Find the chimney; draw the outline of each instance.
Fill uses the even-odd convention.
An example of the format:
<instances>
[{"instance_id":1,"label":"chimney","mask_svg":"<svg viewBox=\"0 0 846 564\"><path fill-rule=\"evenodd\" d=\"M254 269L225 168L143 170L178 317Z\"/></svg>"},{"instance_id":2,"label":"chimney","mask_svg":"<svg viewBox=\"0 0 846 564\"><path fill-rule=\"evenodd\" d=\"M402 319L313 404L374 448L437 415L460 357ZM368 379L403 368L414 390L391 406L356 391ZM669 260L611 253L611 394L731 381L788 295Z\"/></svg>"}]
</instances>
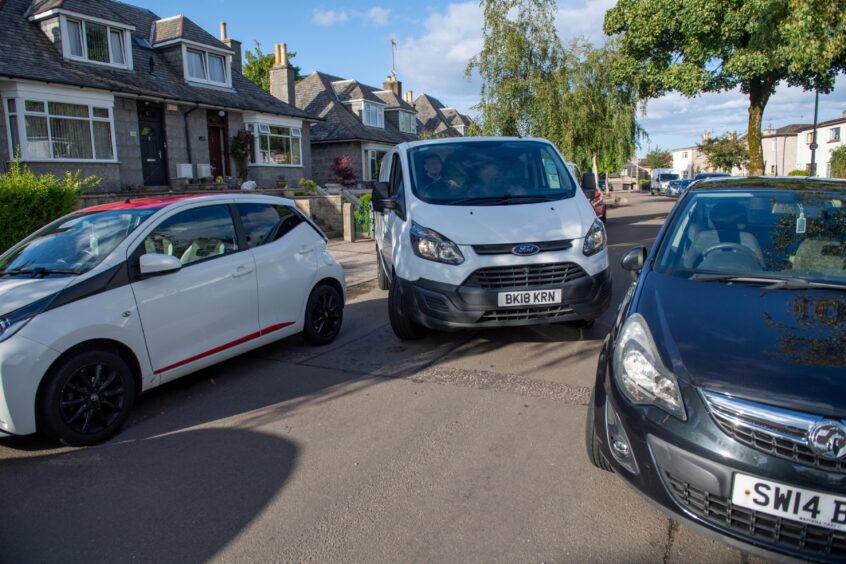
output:
<instances>
[{"instance_id":1,"label":"chimney","mask_svg":"<svg viewBox=\"0 0 846 564\"><path fill-rule=\"evenodd\" d=\"M275 64L269 71L270 93L275 97L293 106L296 106L295 91L295 71L289 64L286 44L276 44L275 49Z\"/></svg>"},{"instance_id":2,"label":"chimney","mask_svg":"<svg viewBox=\"0 0 846 564\"><path fill-rule=\"evenodd\" d=\"M408 104L413 105L414 103L413 91L411 90L410 90L405 93L404 99Z\"/></svg>"},{"instance_id":3,"label":"chimney","mask_svg":"<svg viewBox=\"0 0 846 564\"><path fill-rule=\"evenodd\" d=\"M232 68L240 73L242 70L242 53L241 42L228 37L227 32L227 26L226 22L220 22L220 39L229 49L233 51L232 60Z\"/></svg>"},{"instance_id":4,"label":"chimney","mask_svg":"<svg viewBox=\"0 0 846 564\"><path fill-rule=\"evenodd\" d=\"M402 83L398 81L396 75L392 73L387 78L383 83L383 89L387 91L392 91L398 98L402 99Z\"/></svg>"}]
</instances>

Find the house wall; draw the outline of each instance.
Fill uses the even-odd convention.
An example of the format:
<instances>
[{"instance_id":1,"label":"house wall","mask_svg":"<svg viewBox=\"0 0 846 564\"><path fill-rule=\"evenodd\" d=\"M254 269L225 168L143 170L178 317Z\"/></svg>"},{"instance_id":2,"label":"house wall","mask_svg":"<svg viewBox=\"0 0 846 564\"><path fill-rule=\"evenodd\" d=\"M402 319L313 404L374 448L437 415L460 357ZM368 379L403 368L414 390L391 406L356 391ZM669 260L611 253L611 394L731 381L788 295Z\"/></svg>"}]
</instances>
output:
<instances>
[{"instance_id":1,"label":"house wall","mask_svg":"<svg viewBox=\"0 0 846 564\"><path fill-rule=\"evenodd\" d=\"M846 140L846 118L841 122L817 128L818 147L815 156L817 175L823 177L830 176L830 170L831 152L835 149L843 145ZM796 161L797 169L809 170L811 161L811 149L808 140L808 135L812 133L812 129L800 132L796 136L796 150L797 154ZM836 128L840 128L840 141L831 141L831 131Z\"/></svg>"},{"instance_id":2,"label":"house wall","mask_svg":"<svg viewBox=\"0 0 846 564\"><path fill-rule=\"evenodd\" d=\"M337 157L348 155L352 156L352 162L358 179L362 179L363 174L362 147L360 142L343 142L339 143L326 143L316 144L311 146L312 169L313 179L319 184L334 183L338 182L331 170L333 160Z\"/></svg>"},{"instance_id":3,"label":"house wall","mask_svg":"<svg viewBox=\"0 0 846 564\"><path fill-rule=\"evenodd\" d=\"M187 179L177 179L177 165L192 162L196 172L196 164L210 164L208 141L208 133L206 111L203 107L192 111L194 106L180 106L178 111L165 111L164 115L167 145L169 176L171 183L185 183ZM190 136L191 152L191 161L188 156L188 146L186 134L184 116L188 112L188 132Z\"/></svg>"},{"instance_id":4,"label":"house wall","mask_svg":"<svg viewBox=\"0 0 846 564\"><path fill-rule=\"evenodd\" d=\"M40 21L39 25L42 31L46 36L54 45L60 54L62 53L61 38L61 33L60 18L57 16Z\"/></svg>"},{"instance_id":5,"label":"house wall","mask_svg":"<svg viewBox=\"0 0 846 564\"><path fill-rule=\"evenodd\" d=\"M140 137L138 133L138 120L137 103L135 99L115 97L114 115L115 127L115 135L119 165L119 186L100 186L104 190L113 191L142 186L143 182L140 142Z\"/></svg>"}]
</instances>

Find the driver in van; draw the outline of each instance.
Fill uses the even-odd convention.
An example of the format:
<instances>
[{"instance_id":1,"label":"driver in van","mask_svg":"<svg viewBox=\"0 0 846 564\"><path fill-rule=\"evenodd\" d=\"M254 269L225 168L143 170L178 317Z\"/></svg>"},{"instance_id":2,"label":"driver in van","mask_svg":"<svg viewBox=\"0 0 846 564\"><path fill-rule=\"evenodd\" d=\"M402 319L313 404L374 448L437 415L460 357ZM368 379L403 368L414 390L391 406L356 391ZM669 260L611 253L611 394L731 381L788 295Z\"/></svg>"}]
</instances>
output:
<instances>
[{"instance_id":1,"label":"driver in van","mask_svg":"<svg viewBox=\"0 0 846 564\"><path fill-rule=\"evenodd\" d=\"M443 167L443 163L439 155L433 153L426 156L423 162L425 174L423 178L425 186L428 187L438 183L444 183L451 188L456 188L460 187L458 183L453 180L447 180L442 175Z\"/></svg>"}]
</instances>

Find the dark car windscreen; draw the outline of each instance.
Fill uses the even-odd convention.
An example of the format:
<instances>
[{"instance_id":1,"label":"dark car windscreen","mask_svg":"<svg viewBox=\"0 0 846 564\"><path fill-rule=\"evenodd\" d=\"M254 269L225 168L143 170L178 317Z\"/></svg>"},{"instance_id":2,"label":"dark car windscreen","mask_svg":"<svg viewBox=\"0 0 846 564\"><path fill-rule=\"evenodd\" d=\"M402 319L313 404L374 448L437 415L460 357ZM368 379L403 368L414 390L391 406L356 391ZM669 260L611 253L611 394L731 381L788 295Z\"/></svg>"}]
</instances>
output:
<instances>
[{"instance_id":1,"label":"dark car windscreen","mask_svg":"<svg viewBox=\"0 0 846 564\"><path fill-rule=\"evenodd\" d=\"M688 194L670 226L657 256L655 271L676 276L689 277L696 274L799 279L825 283L846 284L846 191L815 191L805 190L771 190L695 192Z\"/></svg>"},{"instance_id":2,"label":"dark car windscreen","mask_svg":"<svg viewBox=\"0 0 846 564\"><path fill-rule=\"evenodd\" d=\"M577 188L559 154L547 143L524 140L487 140L428 144L409 150L413 194L426 203L449 205L489 205L529 203L556 200L573 197Z\"/></svg>"},{"instance_id":3,"label":"dark car windscreen","mask_svg":"<svg viewBox=\"0 0 846 564\"><path fill-rule=\"evenodd\" d=\"M664 174L660 174L658 178L660 182L670 181L679 179L679 175L677 174L672 174L666 173Z\"/></svg>"}]
</instances>

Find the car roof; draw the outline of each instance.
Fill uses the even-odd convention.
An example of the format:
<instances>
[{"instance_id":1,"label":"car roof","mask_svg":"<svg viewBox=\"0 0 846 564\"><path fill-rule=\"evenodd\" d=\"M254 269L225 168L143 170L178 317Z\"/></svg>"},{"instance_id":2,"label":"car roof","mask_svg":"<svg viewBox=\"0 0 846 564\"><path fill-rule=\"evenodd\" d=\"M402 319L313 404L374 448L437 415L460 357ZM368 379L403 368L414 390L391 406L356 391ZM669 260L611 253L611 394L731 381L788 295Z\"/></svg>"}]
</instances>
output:
<instances>
[{"instance_id":1,"label":"car roof","mask_svg":"<svg viewBox=\"0 0 846 564\"><path fill-rule=\"evenodd\" d=\"M539 142L552 145L550 141L544 138L526 137L510 137L488 136L470 136L466 137L462 137L424 140L420 141L411 141L400 144L399 147L407 149L423 146L456 143L464 143L484 141L512 141Z\"/></svg>"},{"instance_id":2,"label":"car roof","mask_svg":"<svg viewBox=\"0 0 846 564\"><path fill-rule=\"evenodd\" d=\"M242 192L235 192L233 193L205 194L190 194L175 196L141 198L127 199L123 201L93 206L78 211L87 213L120 210L133 210L140 209L159 210L181 202L190 200L197 201L206 201L229 200L236 198L243 201L259 200L267 197L280 198L261 194L246 194Z\"/></svg>"},{"instance_id":3,"label":"car roof","mask_svg":"<svg viewBox=\"0 0 846 564\"><path fill-rule=\"evenodd\" d=\"M783 190L790 191L801 190L846 191L846 180L811 177L767 177L714 177L698 179L692 191L696 192L718 190Z\"/></svg>"}]
</instances>

